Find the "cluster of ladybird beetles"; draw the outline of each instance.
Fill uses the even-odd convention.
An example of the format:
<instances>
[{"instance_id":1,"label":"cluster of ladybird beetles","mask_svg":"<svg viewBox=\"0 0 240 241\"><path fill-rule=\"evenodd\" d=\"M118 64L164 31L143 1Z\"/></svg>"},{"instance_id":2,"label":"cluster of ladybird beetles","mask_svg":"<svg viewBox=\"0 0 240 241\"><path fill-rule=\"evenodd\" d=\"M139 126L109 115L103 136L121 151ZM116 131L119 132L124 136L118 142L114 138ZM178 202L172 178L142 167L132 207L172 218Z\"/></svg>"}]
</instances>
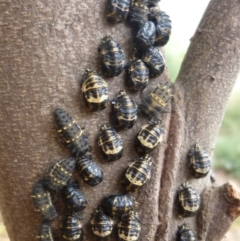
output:
<instances>
[{"instance_id":1,"label":"cluster of ladybird beetles","mask_svg":"<svg viewBox=\"0 0 240 241\"><path fill-rule=\"evenodd\" d=\"M51 194L61 189L67 212L61 226L63 240L81 240L83 236L82 227L82 218L81 211L87 206L87 200L79 188L78 184L70 181L73 171L77 167L80 176L89 186L97 186L103 179L103 173L100 167L92 158L88 138L84 131L64 109L56 108L54 114L59 132L67 146L71 151L73 157L61 160L50 167L44 177L34 185L32 195L35 207L44 220L39 230L38 239L42 241L54 241L51 229L50 222L57 216L57 212L52 201ZM159 0L107 0L106 17L109 22L116 23L122 22L128 17L133 30L133 39L135 47L133 60L125 66L125 60L124 53L120 45L109 36L104 37L98 49L101 56L103 72L108 76L118 76L125 67L128 78L128 87L135 91L141 91L147 86L150 77L158 77L164 70L164 61L158 46L163 46L168 42L171 31L171 22L168 15L159 9ZM147 97L143 97L139 108L131 97L123 90L119 92L115 99L111 102L113 111L115 129L131 129L137 119L138 108L139 109L152 120L147 124L143 125L136 137L135 142L136 151L141 155L127 166L125 174L126 191L135 192L151 178L152 162L150 154L163 140L164 128L160 120L156 118L158 113L164 111L172 96L173 87L170 82L158 84ZM141 228L140 220L137 212L133 211L136 201L129 193L124 195L112 195L105 197L98 209L93 213L90 223L93 234L100 239L109 237L113 229L113 217L121 218L117 225L119 241L135 241L139 239ZM84 100L88 109L92 111L98 111L107 107L109 103L108 88L107 82L93 70L86 70L82 80L82 91ZM123 145L121 137L114 128L108 125L102 125L99 134L98 143L105 159L109 161L119 160L123 153ZM196 191L186 182L178 188L178 196L180 208L180 216L185 217L193 216L198 210L200 203L200 198ZM193 176L197 178L205 177L209 172L211 164L209 156L197 143L190 150L188 154L190 170ZM188 225L184 223L178 229L178 241L195 241L195 237Z\"/></svg>"}]
</instances>

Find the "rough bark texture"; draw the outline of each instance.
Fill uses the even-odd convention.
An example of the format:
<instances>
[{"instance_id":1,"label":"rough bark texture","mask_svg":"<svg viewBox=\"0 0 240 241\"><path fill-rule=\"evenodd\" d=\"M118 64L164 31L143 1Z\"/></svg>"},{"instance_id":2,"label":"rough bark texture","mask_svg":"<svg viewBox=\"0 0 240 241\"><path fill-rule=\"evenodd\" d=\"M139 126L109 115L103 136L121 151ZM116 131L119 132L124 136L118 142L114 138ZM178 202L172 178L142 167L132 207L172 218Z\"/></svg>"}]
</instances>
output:
<instances>
[{"instance_id":1,"label":"rough bark texture","mask_svg":"<svg viewBox=\"0 0 240 241\"><path fill-rule=\"evenodd\" d=\"M27 1L1 1L0 62L1 69L0 94L0 154L0 206L10 239L16 241L29 241L35 240L40 221L39 214L35 213L30 196L33 184L43 175L49 164L70 155L58 136L52 114L55 107L59 106L70 112L81 125L88 121L86 128L93 148L93 155L104 171L105 179L101 184L95 187L89 187L79 179L80 186L90 203L84 212L84 221L85 240L94 240L87 224L92 212L99 205L101 198L108 194L120 193L124 191L121 184L122 175L129 161L137 155L133 148L133 139L143 123L149 121L141 116L133 129L120 132L124 141L124 156L120 160L113 163L107 163L103 161L95 140L101 124L109 122L109 109L95 113L87 113L81 96L79 80L87 67L101 71L97 49L100 39L110 33L123 47L127 56L131 56L130 28L124 24L108 25L104 17L104 0L92 1L63 1ZM165 143L153 153L154 163L154 171L151 181L135 196L139 204L138 210L142 221L142 231L140 240L164 240L168 241L175 240L177 227L186 220L198 234L200 240L219 240L228 229L233 219L239 215L239 193L231 184L221 187L210 187L210 181L208 176L202 180L193 180L188 177L186 162L186 154L190 146L196 142L200 143L212 152L227 102L240 66L240 19L240 5L238 0L212 0L195 34L176 83L172 114L164 114L164 122L166 130ZM187 179L202 195L202 205L198 216L184 220L178 218L175 199L178 186ZM124 87L124 74L112 79L107 79L110 89L111 100L118 91ZM152 80L147 92L160 81L168 78L165 72L160 78ZM61 212L58 219L54 222L56 231L60 229ZM139 94L130 94L140 103ZM231 196L222 195L223 190ZM115 233L111 240L117 239ZM217 218L218 224L214 225Z\"/></svg>"},{"instance_id":2,"label":"rough bark texture","mask_svg":"<svg viewBox=\"0 0 240 241\"><path fill-rule=\"evenodd\" d=\"M185 57L178 77L175 83L175 102L174 106L176 110L172 117L173 128L170 128L170 134L175 142L174 149L171 148L169 155L166 160L166 167L163 171L162 182L161 186L166 187L161 189L160 196L164 196L168 199L160 199L160 222L162 227L159 231L162 240L173 240L176 234L175 233L176 228L179 223L188 222L192 228L197 233L202 233L201 226L196 220L195 217L186 219L177 218L177 205L172 199L180 183L186 180L200 193L210 185L210 180L209 176L201 180L192 179L188 174L186 156L189 149L194 143L198 143L206 148L210 155L214 148L215 142L232 88L239 72L240 62L239 52L240 50L240 41L239 37L240 23L238 16L240 12L240 5L238 1L222 1L211 1L194 35L191 40L191 44ZM220 240L228 229L231 222L225 221L216 225L221 227L220 230L212 228L206 232L212 235L210 239L206 238L200 240ZM206 212L202 221L207 222L215 222L219 219L212 219L210 212ZM219 215L225 215L221 209L209 209ZM179 132L183 134L177 136L174 134ZM172 144L171 137L167 143ZM221 188L218 188L216 192L220 192Z\"/></svg>"}]
</instances>

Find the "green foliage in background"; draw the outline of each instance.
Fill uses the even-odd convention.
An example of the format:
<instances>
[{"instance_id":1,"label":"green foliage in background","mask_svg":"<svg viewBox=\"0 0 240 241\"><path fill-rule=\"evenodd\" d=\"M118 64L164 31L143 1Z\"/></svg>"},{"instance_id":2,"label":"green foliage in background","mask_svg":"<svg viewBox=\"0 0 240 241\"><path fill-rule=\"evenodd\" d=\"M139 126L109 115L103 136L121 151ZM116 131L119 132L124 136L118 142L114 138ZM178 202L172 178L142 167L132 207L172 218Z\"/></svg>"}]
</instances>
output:
<instances>
[{"instance_id":1,"label":"green foliage in background","mask_svg":"<svg viewBox=\"0 0 240 241\"><path fill-rule=\"evenodd\" d=\"M240 180L240 87L240 78L238 78L237 84L234 89L229 101L227 108L217 140L214 152L214 156L213 167L226 171L230 175ZM180 47L177 52L172 46L174 46L174 39L172 39L172 42L169 46L165 47L165 56L170 78L175 81L185 54L186 49Z\"/></svg>"},{"instance_id":2,"label":"green foliage in background","mask_svg":"<svg viewBox=\"0 0 240 241\"><path fill-rule=\"evenodd\" d=\"M240 103L240 91L236 89L232 94L230 99L228 105L222 124L218 138L216 144L215 150L214 167L222 169L226 171L231 175L236 178L240 179L240 111L239 107Z\"/></svg>"},{"instance_id":3,"label":"green foliage in background","mask_svg":"<svg viewBox=\"0 0 240 241\"><path fill-rule=\"evenodd\" d=\"M216 143L214 152L214 156L213 167L226 171L230 175L240 180L240 91L238 87L238 90L234 90L229 101L225 115L222 124ZM180 66L180 64L184 56L185 52L179 53L178 59L175 55L174 59L170 56L174 56L169 51L166 55L166 60L168 64L168 68L171 79L175 82Z\"/></svg>"},{"instance_id":4,"label":"green foliage in background","mask_svg":"<svg viewBox=\"0 0 240 241\"><path fill-rule=\"evenodd\" d=\"M174 53L174 49L168 49L166 46L166 52L165 56L168 70L169 71L169 75L172 81L175 81L177 76L183 59L186 51L187 50L183 49L176 53Z\"/></svg>"}]
</instances>

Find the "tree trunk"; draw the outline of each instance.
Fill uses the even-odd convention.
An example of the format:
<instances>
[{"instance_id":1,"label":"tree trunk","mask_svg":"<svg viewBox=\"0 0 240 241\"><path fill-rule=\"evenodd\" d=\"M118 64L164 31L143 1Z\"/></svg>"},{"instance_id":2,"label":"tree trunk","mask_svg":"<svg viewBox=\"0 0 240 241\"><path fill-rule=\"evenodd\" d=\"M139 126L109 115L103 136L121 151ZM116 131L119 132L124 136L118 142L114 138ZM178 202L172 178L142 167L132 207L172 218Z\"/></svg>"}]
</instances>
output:
<instances>
[{"instance_id":1,"label":"tree trunk","mask_svg":"<svg viewBox=\"0 0 240 241\"><path fill-rule=\"evenodd\" d=\"M109 108L99 112L91 113L87 112L80 91L80 79L86 69L91 68L101 72L97 48L101 38L108 34L118 41L130 59L132 42L129 26L123 24L109 25L104 18L105 0L91 1L63 1L31 1L17 2L5 0L1 2L0 56L1 60L0 105L0 154L0 204L3 217L10 239L16 241L30 241L35 240L41 220L35 210L30 196L34 183L43 176L49 165L70 155L58 135L53 117L53 110L57 107L61 107L71 113L78 123L86 126L94 158L104 170L104 181L96 187L91 187L79 180L81 188L88 200L88 205L84 212L84 222L85 240L93 240L88 223L93 210L97 208L104 196L124 192L121 182L123 173L130 160L137 156L133 147L133 140L142 125L149 120L141 116L132 129L120 132L124 142L124 155L120 160L112 163L104 163L96 142L97 134L101 125L109 122ZM230 93L232 89L240 68L240 4L238 0L212 0L192 40L175 85L172 112L164 114L165 142L153 153L154 167L151 181L135 196L139 204L137 209L142 222L142 231L140 240L176 241L177 226L187 221L198 236L198 240L216 241L221 239L239 213L240 193L234 185L230 183L217 187L211 185L209 175L202 179L191 179L188 175L186 155L190 147L197 142L204 146L208 152L212 153ZM196 217L184 219L179 218L176 203L176 192L180 184L187 180L201 195L201 207ZM124 88L124 73L112 79L108 79L111 100L119 90ZM159 81L169 79L166 70L160 78L152 80L145 93L149 92ZM56 232L59 236L59 224L63 213L61 211L58 218L53 223ZM140 103L139 94L131 94ZM116 240L115 232L110 240Z\"/></svg>"}]
</instances>

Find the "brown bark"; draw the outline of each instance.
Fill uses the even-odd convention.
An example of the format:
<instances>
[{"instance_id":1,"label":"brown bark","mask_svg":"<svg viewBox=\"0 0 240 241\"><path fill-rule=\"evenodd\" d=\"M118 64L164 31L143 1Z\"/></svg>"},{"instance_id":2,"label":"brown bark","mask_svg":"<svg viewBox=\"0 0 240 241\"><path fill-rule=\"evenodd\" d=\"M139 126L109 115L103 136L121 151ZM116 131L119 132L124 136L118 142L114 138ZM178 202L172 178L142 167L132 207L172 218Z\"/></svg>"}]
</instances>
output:
<instances>
[{"instance_id":1,"label":"brown bark","mask_svg":"<svg viewBox=\"0 0 240 241\"><path fill-rule=\"evenodd\" d=\"M111 163L103 162L95 141L100 125L109 121L109 109L95 113L87 113L80 93L79 81L86 68L101 70L97 50L100 39L110 33L124 48L125 52L130 56L131 39L129 27L123 24L108 25L104 17L104 1L30 1L21 2L2 1L0 5L2 18L0 35L1 77L0 88L1 92L0 101L0 138L1 142L0 149L1 156L0 169L0 206L10 239L16 241L34 241L40 222L40 217L34 210L30 194L34 183L43 175L49 164L66 157L70 155L58 136L52 114L55 107L59 106L70 112L81 125L88 121L86 128L93 148L93 156L100 163L105 175L104 181L96 187L90 187L79 180L82 189L90 203L84 212L85 240L93 240L88 223L91 214L105 195L123 192L121 184L122 174L130 160L137 155L133 148L133 139L141 126L148 120L141 116L133 129L120 132L124 141L124 155L121 160ZM154 172L151 180L136 196L139 205L138 209L142 222L142 231L140 240L175 240L177 228L183 221L187 221L198 234L200 240L219 240L227 230L234 218L239 215L239 192L230 184L220 187L210 187L209 176L201 180L189 179L185 158L189 147L197 141L212 152L227 102L239 69L240 34L240 6L238 0L212 0L194 36L175 85L175 91L171 114L164 114L164 121L166 129L165 142L153 155L154 161ZM177 215L175 198L178 185L187 179L201 194L202 204L198 217L181 220ZM112 80L108 79L111 100L124 86L124 74ZM146 92L154 87L157 82L168 78L166 71L161 78L152 81ZM55 222L56 230L62 213ZM131 94L139 102L139 94ZM217 228L213 223L218 220ZM228 194L222 196L223 190ZM112 240L116 239L115 233Z\"/></svg>"}]
</instances>

